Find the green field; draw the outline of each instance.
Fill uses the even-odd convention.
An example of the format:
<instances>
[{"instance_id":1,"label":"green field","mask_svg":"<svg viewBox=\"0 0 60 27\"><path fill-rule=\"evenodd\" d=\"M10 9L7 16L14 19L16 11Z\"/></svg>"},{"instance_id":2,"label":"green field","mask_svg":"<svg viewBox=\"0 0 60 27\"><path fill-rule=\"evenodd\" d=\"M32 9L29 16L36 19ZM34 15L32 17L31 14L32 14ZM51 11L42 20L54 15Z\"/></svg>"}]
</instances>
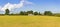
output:
<instances>
[{"instance_id":1,"label":"green field","mask_svg":"<svg viewBox=\"0 0 60 27\"><path fill-rule=\"evenodd\" d=\"M0 16L0 27L60 27L60 17L47 16Z\"/></svg>"}]
</instances>

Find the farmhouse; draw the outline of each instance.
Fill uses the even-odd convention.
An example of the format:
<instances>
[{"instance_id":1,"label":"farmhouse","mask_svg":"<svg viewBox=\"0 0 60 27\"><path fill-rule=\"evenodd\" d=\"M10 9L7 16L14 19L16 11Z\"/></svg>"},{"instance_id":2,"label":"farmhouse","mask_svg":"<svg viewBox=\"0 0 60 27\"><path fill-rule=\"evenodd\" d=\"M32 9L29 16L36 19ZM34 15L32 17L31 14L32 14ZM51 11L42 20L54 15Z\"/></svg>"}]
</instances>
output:
<instances>
[{"instance_id":1,"label":"farmhouse","mask_svg":"<svg viewBox=\"0 0 60 27\"><path fill-rule=\"evenodd\" d=\"M28 14L28 16L33 16L33 14Z\"/></svg>"}]
</instances>

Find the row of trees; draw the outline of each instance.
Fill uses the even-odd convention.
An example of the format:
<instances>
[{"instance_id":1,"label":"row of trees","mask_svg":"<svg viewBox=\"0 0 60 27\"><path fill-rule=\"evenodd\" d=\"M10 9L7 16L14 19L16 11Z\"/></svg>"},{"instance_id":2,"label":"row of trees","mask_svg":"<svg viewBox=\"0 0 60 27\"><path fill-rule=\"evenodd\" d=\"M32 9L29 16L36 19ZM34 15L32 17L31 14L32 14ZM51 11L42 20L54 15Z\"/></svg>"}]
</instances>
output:
<instances>
[{"instance_id":1,"label":"row of trees","mask_svg":"<svg viewBox=\"0 0 60 27\"><path fill-rule=\"evenodd\" d=\"M28 12L22 11L18 14L22 15L26 15L30 14L37 15L41 15L40 12L33 12L32 10L30 11L26 11Z\"/></svg>"},{"instance_id":2,"label":"row of trees","mask_svg":"<svg viewBox=\"0 0 60 27\"><path fill-rule=\"evenodd\" d=\"M30 11L26 11L28 12L23 11L19 11L21 12L17 15L26 15L30 14L35 15L43 15L39 12L33 12L32 10ZM46 11L45 10L44 15L52 15L52 12L50 11ZM10 12L7 8L5 11L6 16L7 15L11 15L9 14ZM13 15L15 14L10 14Z\"/></svg>"}]
</instances>

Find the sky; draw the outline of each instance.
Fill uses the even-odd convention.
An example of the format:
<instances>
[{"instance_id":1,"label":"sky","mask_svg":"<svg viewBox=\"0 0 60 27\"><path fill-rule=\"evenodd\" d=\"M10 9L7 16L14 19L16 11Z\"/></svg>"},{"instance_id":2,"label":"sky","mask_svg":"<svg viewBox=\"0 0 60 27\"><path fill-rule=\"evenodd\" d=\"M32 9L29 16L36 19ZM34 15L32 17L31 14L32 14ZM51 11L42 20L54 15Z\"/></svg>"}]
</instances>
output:
<instances>
[{"instance_id":1,"label":"sky","mask_svg":"<svg viewBox=\"0 0 60 27\"><path fill-rule=\"evenodd\" d=\"M21 11L27 11L31 10L39 12L44 13L44 11L50 11L54 13L60 13L60 0L0 0L0 14L5 13L5 10L8 8L10 11L10 13L19 13Z\"/></svg>"}]
</instances>

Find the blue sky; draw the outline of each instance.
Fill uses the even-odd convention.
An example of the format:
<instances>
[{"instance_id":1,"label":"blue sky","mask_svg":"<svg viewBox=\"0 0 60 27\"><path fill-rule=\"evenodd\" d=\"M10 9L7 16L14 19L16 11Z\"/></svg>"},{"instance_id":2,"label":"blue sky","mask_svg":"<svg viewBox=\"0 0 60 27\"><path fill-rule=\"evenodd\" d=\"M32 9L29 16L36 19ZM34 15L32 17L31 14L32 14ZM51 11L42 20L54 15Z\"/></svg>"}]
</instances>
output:
<instances>
[{"instance_id":1,"label":"blue sky","mask_svg":"<svg viewBox=\"0 0 60 27\"><path fill-rule=\"evenodd\" d=\"M54 13L60 13L60 0L24 0L30 2L33 4L28 4L24 3L22 7L18 8L11 9L11 12L15 13L19 13L21 11L26 11L30 10L37 11L43 13L45 11L52 11ZM5 5L9 3L12 4L18 4L22 1L20 0L0 0L0 7L4 7ZM3 13L5 11L0 11L0 13Z\"/></svg>"}]
</instances>

